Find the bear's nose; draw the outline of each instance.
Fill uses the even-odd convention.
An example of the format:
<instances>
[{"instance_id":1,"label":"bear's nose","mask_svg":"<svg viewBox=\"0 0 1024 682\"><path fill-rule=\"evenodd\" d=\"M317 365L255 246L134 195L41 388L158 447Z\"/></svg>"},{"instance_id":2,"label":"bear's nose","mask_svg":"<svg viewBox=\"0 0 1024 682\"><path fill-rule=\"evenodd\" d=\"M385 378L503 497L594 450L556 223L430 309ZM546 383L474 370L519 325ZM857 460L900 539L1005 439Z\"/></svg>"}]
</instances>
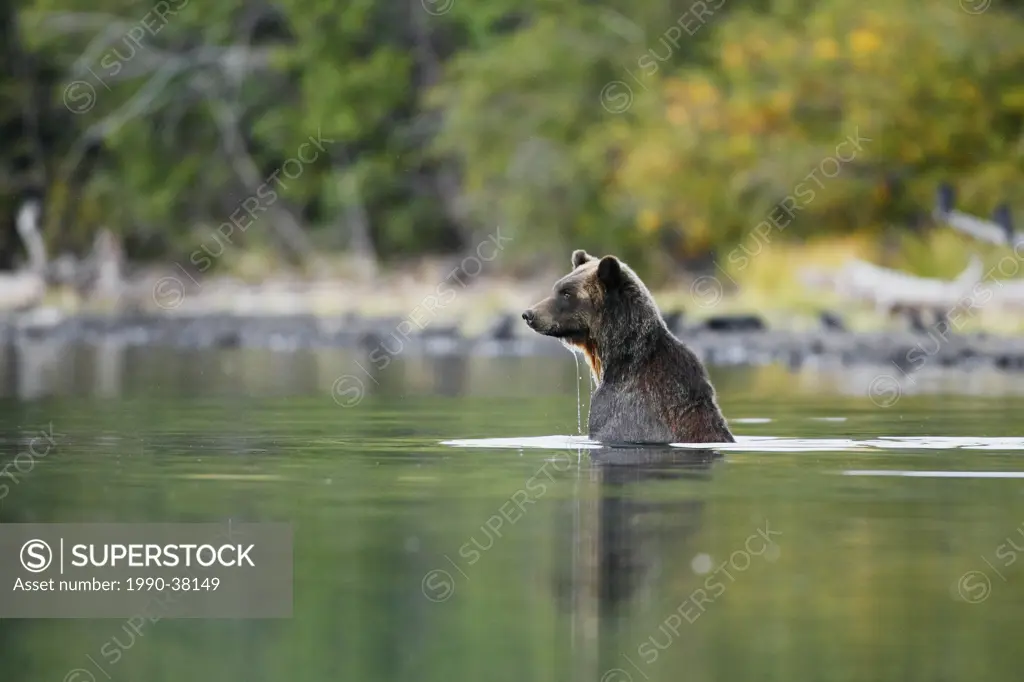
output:
<instances>
[{"instance_id":1,"label":"bear's nose","mask_svg":"<svg viewBox=\"0 0 1024 682\"><path fill-rule=\"evenodd\" d=\"M523 312L522 317L527 323L527 324L532 325L534 321L535 317L534 313L530 310L526 310L528 311Z\"/></svg>"}]
</instances>

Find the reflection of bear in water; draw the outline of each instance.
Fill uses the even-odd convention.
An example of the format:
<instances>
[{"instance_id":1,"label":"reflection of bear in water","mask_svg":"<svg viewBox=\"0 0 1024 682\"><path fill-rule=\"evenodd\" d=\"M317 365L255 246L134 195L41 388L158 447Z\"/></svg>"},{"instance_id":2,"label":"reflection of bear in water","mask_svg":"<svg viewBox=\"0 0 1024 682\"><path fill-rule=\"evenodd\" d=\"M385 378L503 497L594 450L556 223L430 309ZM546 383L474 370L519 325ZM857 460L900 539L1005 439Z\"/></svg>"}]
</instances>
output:
<instances>
[{"instance_id":1,"label":"reflection of bear in water","mask_svg":"<svg viewBox=\"0 0 1024 682\"><path fill-rule=\"evenodd\" d=\"M719 409L707 372L695 354L669 332L649 291L636 274L612 255L598 259L579 249L572 254L573 271L554 285L554 294L523 313L523 317L536 332L557 338L586 357L598 386L590 404L589 437L607 443L719 443L735 441Z\"/></svg>"},{"instance_id":2,"label":"reflection of bear in water","mask_svg":"<svg viewBox=\"0 0 1024 682\"><path fill-rule=\"evenodd\" d=\"M580 495L559 512L558 548L571 548L572 559L564 562L556 573L555 590L561 607L570 612L587 608L580 598L595 600L590 608L600 615L610 615L637 605L634 600L659 589L656 583L674 572L667 567L679 556L693 556L698 550L690 545L702 526L704 503L691 484L710 481L713 464L721 457L714 451L648 446L644 447L604 448L588 451L594 465L589 480L597 485L596 495L589 492ZM648 484L656 481L677 481L672 499L648 494Z\"/></svg>"},{"instance_id":3,"label":"reflection of bear in water","mask_svg":"<svg viewBox=\"0 0 1024 682\"><path fill-rule=\"evenodd\" d=\"M710 481L712 463L720 456L716 452L705 450L634 448L608 448L590 452L592 460L600 470L602 489L600 500L599 524L601 577L599 594L602 604L613 611L622 603L632 598L637 590L661 564L669 560L668 555L689 545L702 523L704 500L683 497L672 501L648 499L643 495L635 495L646 483L658 480L695 481Z\"/></svg>"}]
</instances>

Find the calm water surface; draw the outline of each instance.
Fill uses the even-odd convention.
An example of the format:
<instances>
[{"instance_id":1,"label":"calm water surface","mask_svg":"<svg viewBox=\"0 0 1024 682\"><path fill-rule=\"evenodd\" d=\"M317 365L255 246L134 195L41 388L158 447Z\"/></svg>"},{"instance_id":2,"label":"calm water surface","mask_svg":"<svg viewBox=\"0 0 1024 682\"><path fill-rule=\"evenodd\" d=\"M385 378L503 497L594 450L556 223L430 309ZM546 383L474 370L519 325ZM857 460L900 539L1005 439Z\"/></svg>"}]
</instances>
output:
<instances>
[{"instance_id":1,"label":"calm water surface","mask_svg":"<svg viewBox=\"0 0 1024 682\"><path fill-rule=\"evenodd\" d=\"M723 408L743 442L717 456L681 448L637 451L626 464L621 454L591 450L578 433L575 369L572 357L399 359L372 377L344 353L196 352L85 349L46 354L45 348L0 364L0 460L11 460L25 440L52 425L56 447L0 501L2 522L286 521L295 532L294 618L274 621L159 621L133 637L119 620L0 620L4 681L174 681L474 680L623 682L648 680L925 681L1018 679L1024 581L1024 482L1012 477L1024 470L1023 399L1009 377L933 376L868 399L867 391L878 372L789 372L782 368L714 370ZM99 652L116 637L122 656L113 663ZM586 424L586 382L580 419Z\"/></svg>"}]
</instances>

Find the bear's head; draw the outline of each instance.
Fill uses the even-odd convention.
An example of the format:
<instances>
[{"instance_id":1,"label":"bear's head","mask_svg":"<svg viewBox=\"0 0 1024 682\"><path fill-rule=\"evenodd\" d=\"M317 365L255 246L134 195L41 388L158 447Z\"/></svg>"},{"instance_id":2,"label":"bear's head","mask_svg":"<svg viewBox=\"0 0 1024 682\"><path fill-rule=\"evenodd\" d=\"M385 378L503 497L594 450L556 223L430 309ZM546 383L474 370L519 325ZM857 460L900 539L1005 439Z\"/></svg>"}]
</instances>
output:
<instances>
[{"instance_id":1,"label":"bear's head","mask_svg":"<svg viewBox=\"0 0 1024 682\"><path fill-rule=\"evenodd\" d=\"M573 271L554 284L553 295L539 302L523 313L522 317L535 332L560 339L570 349L584 354L597 380L602 378L602 369L610 363L639 352L643 343L663 323L653 298L641 280L629 267L613 256L597 258L582 250L575 250L571 259Z\"/></svg>"}]
</instances>

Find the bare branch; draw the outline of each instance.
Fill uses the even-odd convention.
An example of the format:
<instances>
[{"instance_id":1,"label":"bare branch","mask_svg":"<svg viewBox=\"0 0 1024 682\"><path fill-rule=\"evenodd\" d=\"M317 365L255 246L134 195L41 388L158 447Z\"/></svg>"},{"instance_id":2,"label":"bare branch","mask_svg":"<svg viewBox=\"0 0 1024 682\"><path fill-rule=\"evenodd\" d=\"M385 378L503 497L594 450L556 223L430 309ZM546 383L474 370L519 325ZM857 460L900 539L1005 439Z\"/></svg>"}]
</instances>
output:
<instances>
[{"instance_id":1,"label":"bare branch","mask_svg":"<svg viewBox=\"0 0 1024 682\"><path fill-rule=\"evenodd\" d=\"M88 140L102 139L117 131L131 120L150 111L170 80L178 73L184 70L186 65L172 63L166 65L160 70L124 105L106 118L88 129L84 135Z\"/></svg>"},{"instance_id":2,"label":"bare branch","mask_svg":"<svg viewBox=\"0 0 1024 682\"><path fill-rule=\"evenodd\" d=\"M66 12L41 14L27 11L25 15L29 21L37 22L40 27L64 34L102 30L112 26L122 27L124 32L138 23L128 21L118 16L106 13L90 12Z\"/></svg>"},{"instance_id":3,"label":"bare branch","mask_svg":"<svg viewBox=\"0 0 1024 682\"><path fill-rule=\"evenodd\" d=\"M110 24L92 40L80 56L75 62L72 67L73 73L80 75L85 71L89 69L89 65L95 63L99 60L104 50L112 43L119 38L123 38L126 32L120 24Z\"/></svg>"},{"instance_id":4,"label":"bare branch","mask_svg":"<svg viewBox=\"0 0 1024 682\"><path fill-rule=\"evenodd\" d=\"M270 65L272 51L268 49L253 49L242 46L230 46L228 47L202 47L183 54L176 54L150 47L137 53L133 58L122 63L122 68L118 74L106 76L110 82L132 80L172 64L181 70L213 67L237 80L243 78L249 73L264 69ZM87 69L79 66L77 61L73 77L80 77Z\"/></svg>"},{"instance_id":5,"label":"bare branch","mask_svg":"<svg viewBox=\"0 0 1024 682\"><path fill-rule=\"evenodd\" d=\"M238 115L219 95L214 84L208 78L200 77L199 82L205 87L213 113L224 138L224 148L230 159L234 170L249 192L255 194L260 187L266 183L266 178L262 177L256 164L247 150L245 141L239 130ZM297 219L283 206L278 202L272 202L267 207L273 219L272 226L286 247L301 261L307 260L313 251L312 245Z\"/></svg>"}]
</instances>

